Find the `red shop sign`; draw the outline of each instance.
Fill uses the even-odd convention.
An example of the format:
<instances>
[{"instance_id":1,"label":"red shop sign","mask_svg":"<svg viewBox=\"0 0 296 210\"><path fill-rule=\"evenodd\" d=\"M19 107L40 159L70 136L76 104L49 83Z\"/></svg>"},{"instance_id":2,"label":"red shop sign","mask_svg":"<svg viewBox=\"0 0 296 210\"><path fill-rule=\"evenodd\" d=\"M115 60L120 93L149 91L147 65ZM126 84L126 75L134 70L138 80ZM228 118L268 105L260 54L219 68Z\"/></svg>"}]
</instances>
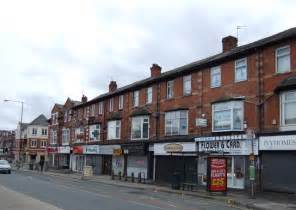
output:
<instances>
[{"instance_id":1,"label":"red shop sign","mask_svg":"<svg viewBox=\"0 0 296 210\"><path fill-rule=\"evenodd\" d=\"M208 186L209 191L214 192L226 192L227 190L227 159L222 157L210 157L208 160L208 173L209 177Z\"/></svg>"},{"instance_id":2,"label":"red shop sign","mask_svg":"<svg viewBox=\"0 0 296 210\"><path fill-rule=\"evenodd\" d=\"M48 153L57 153L58 152L58 148L56 147L48 147L47 150Z\"/></svg>"},{"instance_id":3,"label":"red shop sign","mask_svg":"<svg viewBox=\"0 0 296 210\"><path fill-rule=\"evenodd\" d=\"M76 154L83 154L83 147L81 146L76 146L74 147L73 148L73 153Z\"/></svg>"}]
</instances>

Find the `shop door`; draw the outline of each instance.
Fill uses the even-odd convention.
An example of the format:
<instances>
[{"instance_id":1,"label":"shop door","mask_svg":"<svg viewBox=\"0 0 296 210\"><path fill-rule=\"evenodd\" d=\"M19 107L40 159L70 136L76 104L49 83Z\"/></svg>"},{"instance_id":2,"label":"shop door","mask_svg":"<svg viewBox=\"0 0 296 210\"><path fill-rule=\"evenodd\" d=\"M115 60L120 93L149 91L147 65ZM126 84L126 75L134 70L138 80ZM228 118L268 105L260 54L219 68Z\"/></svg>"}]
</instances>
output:
<instances>
[{"instance_id":1,"label":"shop door","mask_svg":"<svg viewBox=\"0 0 296 210\"><path fill-rule=\"evenodd\" d=\"M296 152L288 151L278 151L270 152L271 151L262 153L262 176L263 190L277 191L282 192L287 192L296 193L296 184L295 180L296 174Z\"/></svg>"},{"instance_id":2,"label":"shop door","mask_svg":"<svg viewBox=\"0 0 296 210\"><path fill-rule=\"evenodd\" d=\"M228 157L227 160L227 187L230 188L244 189L245 173L245 157L243 156L234 156L232 157Z\"/></svg>"},{"instance_id":3,"label":"shop door","mask_svg":"<svg viewBox=\"0 0 296 210\"><path fill-rule=\"evenodd\" d=\"M104 155L102 156L103 158L102 173L103 174L107 175L111 175L112 165L112 156L110 155Z\"/></svg>"}]
</instances>

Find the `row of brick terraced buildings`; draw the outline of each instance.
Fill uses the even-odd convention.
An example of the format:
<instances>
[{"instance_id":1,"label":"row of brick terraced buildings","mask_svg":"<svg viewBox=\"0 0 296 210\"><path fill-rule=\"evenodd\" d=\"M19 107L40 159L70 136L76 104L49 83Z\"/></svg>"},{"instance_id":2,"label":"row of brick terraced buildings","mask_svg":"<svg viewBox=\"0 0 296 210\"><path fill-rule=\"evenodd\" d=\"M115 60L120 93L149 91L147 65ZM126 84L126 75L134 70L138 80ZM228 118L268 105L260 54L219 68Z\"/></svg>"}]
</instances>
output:
<instances>
[{"instance_id":1,"label":"row of brick terraced buildings","mask_svg":"<svg viewBox=\"0 0 296 210\"><path fill-rule=\"evenodd\" d=\"M118 88L115 80L110 82L108 92L90 100L85 95L80 102L68 98L64 104L55 104L52 110L49 131L48 153L51 166L57 168L67 168L81 173L85 165L93 166L94 174L121 174L128 176L139 174L158 183L170 183L174 173L179 172L182 182L191 182L206 186L207 178L207 158L214 155L226 156L228 160L227 173L227 183L229 188L245 189L249 188L249 155L255 155L255 164L257 171L256 181L258 189L291 191L296 192L296 183L294 178L296 173L296 27L288 30L243 46L237 46L237 38L229 36L222 39L222 53L164 72L158 64L152 64L150 77L123 87Z\"/></svg>"}]
</instances>

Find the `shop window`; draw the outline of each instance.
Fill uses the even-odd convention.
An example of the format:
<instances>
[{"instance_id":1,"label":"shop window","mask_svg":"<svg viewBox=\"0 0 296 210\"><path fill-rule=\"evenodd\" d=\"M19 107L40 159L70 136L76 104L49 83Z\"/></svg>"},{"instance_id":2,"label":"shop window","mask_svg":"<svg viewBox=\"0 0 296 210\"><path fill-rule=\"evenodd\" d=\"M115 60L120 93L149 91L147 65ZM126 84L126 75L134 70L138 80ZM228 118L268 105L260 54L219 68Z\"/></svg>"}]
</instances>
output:
<instances>
[{"instance_id":1,"label":"shop window","mask_svg":"<svg viewBox=\"0 0 296 210\"><path fill-rule=\"evenodd\" d=\"M133 117L132 119L132 123L131 138L134 139L148 139L149 137L149 116L142 116L140 117Z\"/></svg>"},{"instance_id":2,"label":"shop window","mask_svg":"<svg viewBox=\"0 0 296 210\"><path fill-rule=\"evenodd\" d=\"M235 82L238 82L247 80L247 59L245 58L237 60L235 62Z\"/></svg>"},{"instance_id":3,"label":"shop window","mask_svg":"<svg viewBox=\"0 0 296 210\"><path fill-rule=\"evenodd\" d=\"M245 172L245 157L241 156L235 156L227 158L227 184L229 188L233 188L242 189L244 188Z\"/></svg>"},{"instance_id":4,"label":"shop window","mask_svg":"<svg viewBox=\"0 0 296 210\"><path fill-rule=\"evenodd\" d=\"M277 73L282 73L291 71L290 70L290 47L288 46L284 46L286 47L283 47L276 49L276 69Z\"/></svg>"},{"instance_id":5,"label":"shop window","mask_svg":"<svg viewBox=\"0 0 296 210\"><path fill-rule=\"evenodd\" d=\"M295 129L296 127L296 91L288 91L290 92L285 92L281 94L281 125L282 129Z\"/></svg>"},{"instance_id":6,"label":"shop window","mask_svg":"<svg viewBox=\"0 0 296 210\"><path fill-rule=\"evenodd\" d=\"M221 131L239 131L243 130L243 101L232 101L228 102L218 103L212 105L213 113L213 130L214 132Z\"/></svg>"},{"instance_id":7,"label":"shop window","mask_svg":"<svg viewBox=\"0 0 296 210\"><path fill-rule=\"evenodd\" d=\"M99 141L100 139L100 126L98 123L97 125L93 125L89 126L89 140L92 141Z\"/></svg>"},{"instance_id":8,"label":"shop window","mask_svg":"<svg viewBox=\"0 0 296 210\"><path fill-rule=\"evenodd\" d=\"M188 133L188 111L186 110L182 110L180 111L176 111L166 112L165 115L165 133L167 136L178 135L187 135Z\"/></svg>"},{"instance_id":9,"label":"shop window","mask_svg":"<svg viewBox=\"0 0 296 210\"><path fill-rule=\"evenodd\" d=\"M119 120L115 120L113 121L109 121L108 124L108 129L107 134L108 140L116 139L120 139L121 122L120 120Z\"/></svg>"}]
</instances>

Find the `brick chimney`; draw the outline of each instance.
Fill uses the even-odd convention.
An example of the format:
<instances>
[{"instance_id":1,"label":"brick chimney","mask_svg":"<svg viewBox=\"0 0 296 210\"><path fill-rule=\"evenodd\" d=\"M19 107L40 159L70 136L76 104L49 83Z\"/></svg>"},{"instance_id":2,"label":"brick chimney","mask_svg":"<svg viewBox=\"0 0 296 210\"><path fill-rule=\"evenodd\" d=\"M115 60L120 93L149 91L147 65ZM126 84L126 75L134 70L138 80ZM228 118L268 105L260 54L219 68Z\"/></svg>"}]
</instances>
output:
<instances>
[{"instance_id":1,"label":"brick chimney","mask_svg":"<svg viewBox=\"0 0 296 210\"><path fill-rule=\"evenodd\" d=\"M117 85L116 81L110 81L109 86L109 92L113 92L117 89Z\"/></svg>"},{"instance_id":2,"label":"brick chimney","mask_svg":"<svg viewBox=\"0 0 296 210\"><path fill-rule=\"evenodd\" d=\"M161 75L161 67L157 64L152 64L151 69L150 67L151 73L151 77L157 77Z\"/></svg>"},{"instance_id":3,"label":"brick chimney","mask_svg":"<svg viewBox=\"0 0 296 210\"><path fill-rule=\"evenodd\" d=\"M88 99L87 98L85 95L82 95L81 101L82 103L86 103Z\"/></svg>"},{"instance_id":4,"label":"brick chimney","mask_svg":"<svg viewBox=\"0 0 296 210\"><path fill-rule=\"evenodd\" d=\"M236 47L237 47L238 41L236 37L232 36L226 36L228 37L224 37L222 40L222 44L223 52L226 52Z\"/></svg>"}]
</instances>

